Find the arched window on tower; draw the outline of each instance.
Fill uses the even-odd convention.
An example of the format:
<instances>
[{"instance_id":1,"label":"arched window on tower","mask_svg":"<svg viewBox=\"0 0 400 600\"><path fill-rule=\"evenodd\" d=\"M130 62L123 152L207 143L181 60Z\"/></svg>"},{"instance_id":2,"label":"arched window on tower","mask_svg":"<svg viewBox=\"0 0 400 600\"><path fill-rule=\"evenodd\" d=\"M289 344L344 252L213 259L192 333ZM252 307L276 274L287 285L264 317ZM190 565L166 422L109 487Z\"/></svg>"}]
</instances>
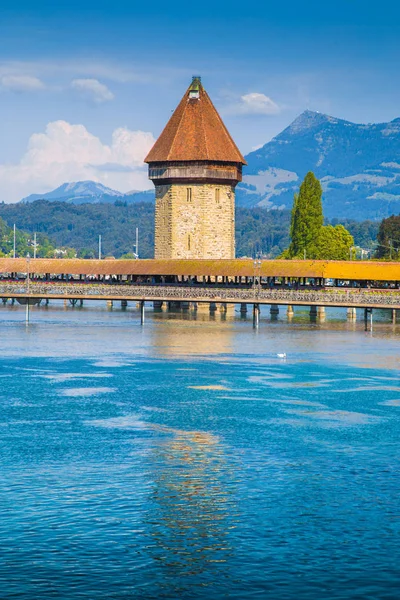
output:
<instances>
[{"instance_id":1,"label":"arched window on tower","mask_svg":"<svg viewBox=\"0 0 400 600\"><path fill-rule=\"evenodd\" d=\"M220 202L220 190L221 189L217 188L215 190L215 200L218 205Z\"/></svg>"},{"instance_id":2,"label":"arched window on tower","mask_svg":"<svg viewBox=\"0 0 400 600\"><path fill-rule=\"evenodd\" d=\"M187 188L187 202L190 203L192 202L192 188Z\"/></svg>"}]
</instances>

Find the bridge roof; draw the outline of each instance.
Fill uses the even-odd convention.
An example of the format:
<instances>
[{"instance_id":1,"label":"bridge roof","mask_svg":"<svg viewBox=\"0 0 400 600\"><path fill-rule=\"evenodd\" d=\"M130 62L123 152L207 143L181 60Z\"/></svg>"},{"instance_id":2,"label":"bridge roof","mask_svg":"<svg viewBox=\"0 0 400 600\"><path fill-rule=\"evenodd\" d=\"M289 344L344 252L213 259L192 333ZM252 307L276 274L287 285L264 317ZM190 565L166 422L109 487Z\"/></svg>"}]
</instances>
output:
<instances>
[{"instance_id":1,"label":"bridge roof","mask_svg":"<svg viewBox=\"0 0 400 600\"><path fill-rule=\"evenodd\" d=\"M253 259L217 260L121 260L47 259L29 259L29 272L41 275L48 273L56 275L60 274L81 275L162 275L221 276L246 276L251 277L259 273L264 277L271 276L318 278L329 278L345 280L359 280L400 281L400 262L350 261L318 261L296 260L262 260L260 266L255 267ZM26 273L28 269L26 258L0 258L0 274L16 273Z\"/></svg>"}]
</instances>

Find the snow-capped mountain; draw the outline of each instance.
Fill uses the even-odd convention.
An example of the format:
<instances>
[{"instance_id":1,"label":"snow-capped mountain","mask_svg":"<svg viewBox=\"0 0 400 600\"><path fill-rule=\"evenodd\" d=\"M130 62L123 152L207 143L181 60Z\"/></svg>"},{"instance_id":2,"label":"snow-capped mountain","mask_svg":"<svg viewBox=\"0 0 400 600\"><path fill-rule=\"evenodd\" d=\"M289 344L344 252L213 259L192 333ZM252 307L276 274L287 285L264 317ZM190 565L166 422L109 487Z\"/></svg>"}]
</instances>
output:
<instances>
[{"instance_id":1,"label":"snow-capped mountain","mask_svg":"<svg viewBox=\"0 0 400 600\"><path fill-rule=\"evenodd\" d=\"M243 183L237 187L237 203L246 206L263 206L269 209L291 208L293 197L306 173L311 170L321 179L324 191L324 211L327 217L346 217L358 219L379 219L394 213L400 213L400 119L380 124L356 124L316 112L306 111L281 133L261 148L247 155L248 166L244 170Z\"/></svg>"},{"instance_id":2,"label":"snow-capped mountain","mask_svg":"<svg viewBox=\"0 0 400 600\"><path fill-rule=\"evenodd\" d=\"M60 200L75 203L94 202L99 201L102 196L106 195L115 199L124 195L122 193L107 187L100 183L92 181L82 181L78 182L65 183L54 190L43 194L32 194L27 197L22 199L21 202L32 202L36 200L43 199L54 201Z\"/></svg>"},{"instance_id":3,"label":"snow-capped mountain","mask_svg":"<svg viewBox=\"0 0 400 600\"><path fill-rule=\"evenodd\" d=\"M32 194L22 199L21 203L29 203L37 200L60 201L74 204L97 203L113 203L119 199L129 204L142 201L154 201L154 190L140 191L132 191L125 194L107 187L100 183L88 180L88 181L65 183L54 190L43 194Z\"/></svg>"}]
</instances>

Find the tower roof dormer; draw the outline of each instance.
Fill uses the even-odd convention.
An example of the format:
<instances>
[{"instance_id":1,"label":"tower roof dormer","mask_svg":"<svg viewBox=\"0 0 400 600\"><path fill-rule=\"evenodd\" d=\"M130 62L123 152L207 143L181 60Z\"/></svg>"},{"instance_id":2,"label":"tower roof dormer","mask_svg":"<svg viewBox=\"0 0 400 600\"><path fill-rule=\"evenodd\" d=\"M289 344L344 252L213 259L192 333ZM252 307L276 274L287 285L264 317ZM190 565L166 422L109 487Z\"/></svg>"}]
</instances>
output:
<instances>
[{"instance_id":1,"label":"tower roof dormer","mask_svg":"<svg viewBox=\"0 0 400 600\"><path fill-rule=\"evenodd\" d=\"M169 121L145 159L146 163L201 161L237 163L247 164L233 140L203 86L200 77L195 76Z\"/></svg>"}]
</instances>

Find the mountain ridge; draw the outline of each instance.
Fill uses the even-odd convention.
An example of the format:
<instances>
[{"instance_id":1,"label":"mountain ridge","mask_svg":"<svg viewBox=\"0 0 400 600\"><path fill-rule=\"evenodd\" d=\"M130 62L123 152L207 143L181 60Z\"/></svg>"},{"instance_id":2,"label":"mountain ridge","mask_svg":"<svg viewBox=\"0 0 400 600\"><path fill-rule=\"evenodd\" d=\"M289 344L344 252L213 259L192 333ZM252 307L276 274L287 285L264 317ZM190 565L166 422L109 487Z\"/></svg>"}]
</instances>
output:
<instances>
[{"instance_id":1,"label":"mountain ridge","mask_svg":"<svg viewBox=\"0 0 400 600\"><path fill-rule=\"evenodd\" d=\"M74 182L65 182L57 188L49 192L41 194L32 194L20 200L20 203L30 203L39 200L43 200L65 202L72 204L84 204L113 203L120 200L129 204L145 201L152 201L154 194L153 190L137 191L133 190L126 193L120 192L95 181L89 180Z\"/></svg>"},{"instance_id":2,"label":"mountain ridge","mask_svg":"<svg viewBox=\"0 0 400 600\"><path fill-rule=\"evenodd\" d=\"M245 206L263 206L268 209L291 208L294 195L306 173L311 170L321 179L324 192L324 212L329 217L369 219L380 219L400 210L400 117L387 123L367 124L357 124L322 113L305 111L270 142L245 156L248 164L243 176L243 183L238 185L237 192L238 203Z\"/></svg>"}]
</instances>

